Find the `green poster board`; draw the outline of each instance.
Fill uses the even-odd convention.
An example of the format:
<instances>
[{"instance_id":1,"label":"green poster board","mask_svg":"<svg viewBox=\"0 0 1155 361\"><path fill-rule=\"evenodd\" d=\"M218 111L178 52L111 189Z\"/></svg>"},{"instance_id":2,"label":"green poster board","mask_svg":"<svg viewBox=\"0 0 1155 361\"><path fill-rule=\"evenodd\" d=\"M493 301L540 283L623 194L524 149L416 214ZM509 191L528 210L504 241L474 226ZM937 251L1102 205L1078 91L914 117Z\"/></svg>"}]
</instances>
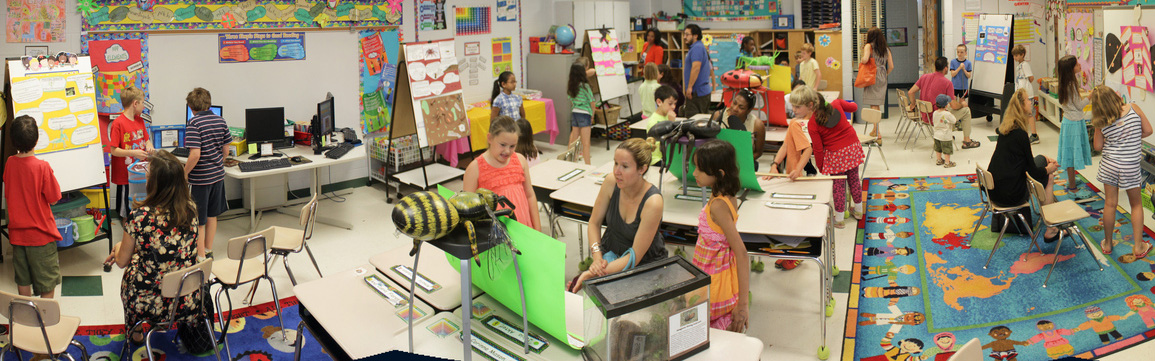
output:
<instances>
[{"instance_id":1,"label":"green poster board","mask_svg":"<svg viewBox=\"0 0 1155 361\"><path fill-rule=\"evenodd\" d=\"M740 175L740 181L743 188L763 192L755 174L754 167L752 133L746 131L723 129L715 138L727 141L734 146L738 160L738 164ZM671 157L665 158L670 164L669 171L680 179L682 175L682 147L675 145ZM692 159L693 153L686 159L686 179L682 179L683 184L696 184L693 175L694 167Z\"/></svg>"}]
</instances>

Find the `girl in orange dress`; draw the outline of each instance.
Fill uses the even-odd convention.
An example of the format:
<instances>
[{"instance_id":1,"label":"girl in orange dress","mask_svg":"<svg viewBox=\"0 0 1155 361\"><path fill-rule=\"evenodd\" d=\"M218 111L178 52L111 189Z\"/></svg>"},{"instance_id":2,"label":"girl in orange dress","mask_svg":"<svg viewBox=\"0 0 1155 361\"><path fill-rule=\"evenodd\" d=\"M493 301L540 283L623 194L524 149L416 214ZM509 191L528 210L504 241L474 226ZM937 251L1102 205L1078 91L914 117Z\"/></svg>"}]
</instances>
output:
<instances>
[{"instance_id":1,"label":"girl in orange dress","mask_svg":"<svg viewBox=\"0 0 1155 361\"><path fill-rule=\"evenodd\" d=\"M488 189L510 200L515 205L514 214L518 222L541 231L537 202L528 170L528 162L525 157L515 151L519 137L519 129L515 119L505 116L498 116L491 123L487 138L490 148L467 167L464 177L464 192L474 192L480 188ZM499 205L499 209L506 208Z\"/></svg>"}]
</instances>

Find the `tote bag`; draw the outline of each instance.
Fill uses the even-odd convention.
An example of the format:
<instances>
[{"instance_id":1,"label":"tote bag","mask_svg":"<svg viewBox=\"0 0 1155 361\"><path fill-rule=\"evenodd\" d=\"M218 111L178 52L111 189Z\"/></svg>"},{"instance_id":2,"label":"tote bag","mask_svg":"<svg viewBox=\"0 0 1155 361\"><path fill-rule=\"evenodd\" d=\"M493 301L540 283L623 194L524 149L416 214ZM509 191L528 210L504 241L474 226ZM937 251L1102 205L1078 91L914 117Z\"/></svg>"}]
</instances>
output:
<instances>
[{"instance_id":1,"label":"tote bag","mask_svg":"<svg viewBox=\"0 0 1155 361\"><path fill-rule=\"evenodd\" d=\"M864 88L875 84L877 73L877 68L873 56L866 62L860 64L854 85L855 87Z\"/></svg>"}]
</instances>

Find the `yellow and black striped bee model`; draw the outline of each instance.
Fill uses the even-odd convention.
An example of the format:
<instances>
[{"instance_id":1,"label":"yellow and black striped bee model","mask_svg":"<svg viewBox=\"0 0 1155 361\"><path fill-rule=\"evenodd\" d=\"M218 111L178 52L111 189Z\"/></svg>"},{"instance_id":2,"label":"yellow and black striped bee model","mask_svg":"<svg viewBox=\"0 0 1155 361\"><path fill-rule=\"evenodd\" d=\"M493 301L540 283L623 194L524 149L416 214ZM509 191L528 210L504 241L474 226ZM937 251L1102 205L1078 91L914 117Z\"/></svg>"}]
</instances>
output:
<instances>
[{"instance_id":1,"label":"yellow and black striped bee model","mask_svg":"<svg viewBox=\"0 0 1155 361\"><path fill-rule=\"evenodd\" d=\"M514 207L511 201L486 189L478 189L478 192L460 192L448 200L436 193L429 191L417 192L400 199L392 214L393 221L398 231L414 239L414 248L410 251L411 256L415 254L422 241L432 241L446 236L460 224L465 225L475 261L479 263L475 222L493 222L489 238L502 242L513 249L503 225L497 220L497 216L512 216ZM507 209L493 211L500 205L507 205Z\"/></svg>"}]
</instances>

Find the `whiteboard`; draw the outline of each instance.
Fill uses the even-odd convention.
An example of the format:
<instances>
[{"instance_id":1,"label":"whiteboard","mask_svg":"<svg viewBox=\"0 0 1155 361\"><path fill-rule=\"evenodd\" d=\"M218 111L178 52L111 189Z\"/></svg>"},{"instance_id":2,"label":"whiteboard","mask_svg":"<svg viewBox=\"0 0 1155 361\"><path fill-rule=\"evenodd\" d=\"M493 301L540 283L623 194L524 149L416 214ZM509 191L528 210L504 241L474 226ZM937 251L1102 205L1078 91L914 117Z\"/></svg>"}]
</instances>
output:
<instances>
[{"instance_id":1,"label":"whiteboard","mask_svg":"<svg viewBox=\"0 0 1155 361\"><path fill-rule=\"evenodd\" d=\"M599 92L603 101L620 97L628 94L624 66L622 62L616 30L610 29L604 36L601 30L588 30L587 33L593 62L596 73Z\"/></svg>"},{"instance_id":2,"label":"whiteboard","mask_svg":"<svg viewBox=\"0 0 1155 361\"><path fill-rule=\"evenodd\" d=\"M1001 96L1006 82L1008 64L1014 63L1009 54L1013 40L1013 15L984 14L979 16L979 37L975 47L974 68L971 89Z\"/></svg>"}]
</instances>

